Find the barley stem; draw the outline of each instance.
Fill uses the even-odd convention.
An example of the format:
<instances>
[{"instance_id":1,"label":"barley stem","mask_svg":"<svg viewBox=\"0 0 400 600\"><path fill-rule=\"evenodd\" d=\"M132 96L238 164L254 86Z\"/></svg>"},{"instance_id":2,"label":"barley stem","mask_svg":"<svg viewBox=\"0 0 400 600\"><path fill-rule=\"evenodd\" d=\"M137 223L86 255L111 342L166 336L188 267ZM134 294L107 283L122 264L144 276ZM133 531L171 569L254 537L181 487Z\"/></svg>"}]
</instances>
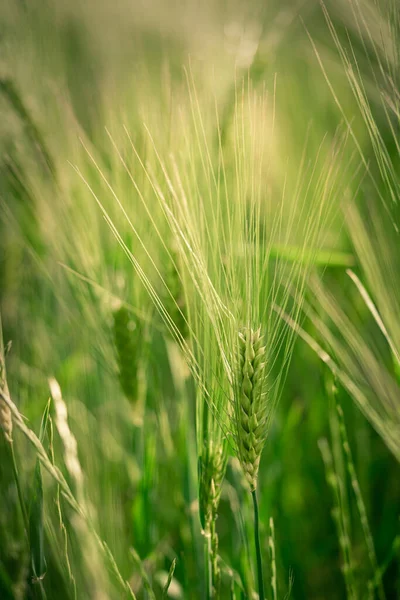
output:
<instances>
[{"instance_id":1,"label":"barley stem","mask_svg":"<svg viewBox=\"0 0 400 600\"><path fill-rule=\"evenodd\" d=\"M20 484L18 469L17 467L15 454L14 450L13 441L9 441L7 444L9 449L15 483L16 485L19 502L23 519L24 526L26 535L28 535L29 529L29 525L28 518Z\"/></svg>"},{"instance_id":2,"label":"barley stem","mask_svg":"<svg viewBox=\"0 0 400 600\"><path fill-rule=\"evenodd\" d=\"M253 501L254 515L254 532L257 566L258 584L259 600L265 600L262 566L261 549L260 545L259 528L259 513L257 496L256 489L252 489L251 493Z\"/></svg>"},{"instance_id":3,"label":"barley stem","mask_svg":"<svg viewBox=\"0 0 400 600\"><path fill-rule=\"evenodd\" d=\"M210 523L210 532L211 536L210 540L211 544L211 559L212 571L213 593L213 599L219 599L220 576L220 572L218 562L218 535L216 531L216 520L214 516Z\"/></svg>"},{"instance_id":4,"label":"barley stem","mask_svg":"<svg viewBox=\"0 0 400 600\"><path fill-rule=\"evenodd\" d=\"M204 545L205 557L205 570L206 592L206 600L212 600L213 596L212 571L211 545L211 538L209 534L205 532L205 541Z\"/></svg>"},{"instance_id":5,"label":"barley stem","mask_svg":"<svg viewBox=\"0 0 400 600\"><path fill-rule=\"evenodd\" d=\"M216 520L215 516L212 516L207 523L206 529L204 533L205 568L206 582L206 596L207 600L216 600L219 598L220 580L220 570L218 562L218 535L216 531Z\"/></svg>"}]
</instances>

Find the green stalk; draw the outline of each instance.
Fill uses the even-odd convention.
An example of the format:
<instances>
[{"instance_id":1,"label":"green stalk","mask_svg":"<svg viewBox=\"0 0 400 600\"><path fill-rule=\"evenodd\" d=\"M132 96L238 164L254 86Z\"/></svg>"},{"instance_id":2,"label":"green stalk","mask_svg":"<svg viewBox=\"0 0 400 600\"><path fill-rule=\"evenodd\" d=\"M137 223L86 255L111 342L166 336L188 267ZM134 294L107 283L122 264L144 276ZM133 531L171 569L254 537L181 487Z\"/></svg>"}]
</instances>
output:
<instances>
[{"instance_id":1,"label":"green stalk","mask_svg":"<svg viewBox=\"0 0 400 600\"><path fill-rule=\"evenodd\" d=\"M208 532L204 532L204 546L205 570L206 596L206 600L212 600L213 596L212 571L211 545L211 538Z\"/></svg>"},{"instance_id":2,"label":"green stalk","mask_svg":"<svg viewBox=\"0 0 400 600\"><path fill-rule=\"evenodd\" d=\"M17 469L16 459L14 451L13 443L11 440L8 444L12 466L14 479L15 481L19 501L25 530L26 535L28 536L29 528L29 524L28 515L26 510L19 479L18 468Z\"/></svg>"},{"instance_id":3,"label":"green stalk","mask_svg":"<svg viewBox=\"0 0 400 600\"><path fill-rule=\"evenodd\" d=\"M218 561L218 536L216 530L216 523L215 516L212 516L208 521L204 533L204 537L205 541L204 545L205 555L205 568L206 590L206 594L207 600L218 600L220 589L220 571Z\"/></svg>"},{"instance_id":4,"label":"green stalk","mask_svg":"<svg viewBox=\"0 0 400 600\"><path fill-rule=\"evenodd\" d=\"M212 571L213 593L213 598L217 599L219 598L220 580L220 573L218 561L218 535L216 531L216 519L214 514L210 524L210 535L211 553Z\"/></svg>"},{"instance_id":5,"label":"green stalk","mask_svg":"<svg viewBox=\"0 0 400 600\"><path fill-rule=\"evenodd\" d=\"M256 554L257 564L258 584L259 600L265 600L262 566L261 549L260 545L259 528L259 515L258 502L257 498L256 489L252 489L251 493L253 501L254 515L254 533Z\"/></svg>"}]
</instances>

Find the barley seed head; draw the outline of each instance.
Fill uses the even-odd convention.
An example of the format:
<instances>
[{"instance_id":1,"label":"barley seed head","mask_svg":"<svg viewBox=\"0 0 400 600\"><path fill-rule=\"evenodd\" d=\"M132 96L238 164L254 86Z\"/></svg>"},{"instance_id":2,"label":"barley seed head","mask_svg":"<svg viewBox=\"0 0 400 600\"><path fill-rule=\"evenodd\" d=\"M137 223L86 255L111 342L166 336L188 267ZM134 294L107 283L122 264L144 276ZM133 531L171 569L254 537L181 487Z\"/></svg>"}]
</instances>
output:
<instances>
[{"instance_id":1,"label":"barley seed head","mask_svg":"<svg viewBox=\"0 0 400 600\"><path fill-rule=\"evenodd\" d=\"M212 440L205 440L203 450L199 458L199 504L201 525L204 531L207 531L211 522L216 519L223 481L225 474L227 459L226 449L223 444L214 444Z\"/></svg>"},{"instance_id":2,"label":"barley seed head","mask_svg":"<svg viewBox=\"0 0 400 600\"><path fill-rule=\"evenodd\" d=\"M120 385L125 395L132 404L137 400L139 350L141 335L141 330L140 323L128 310L125 306L122 305L113 311L113 320L114 338Z\"/></svg>"},{"instance_id":3,"label":"barley seed head","mask_svg":"<svg viewBox=\"0 0 400 600\"><path fill-rule=\"evenodd\" d=\"M243 328L238 334L238 369L235 393L236 421L236 433L239 458L252 491L256 488L260 458L265 438L265 430L268 418L268 401L265 388L266 348L261 329Z\"/></svg>"},{"instance_id":4,"label":"barley seed head","mask_svg":"<svg viewBox=\"0 0 400 600\"><path fill-rule=\"evenodd\" d=\"M203 464L200 478L207 498L212 497L217 478L208 474L209 465L215 471L211 458L202 459L204 440L216 442L223 438L239 459L252 489L256 487L260 456L290 363L295 336L277 311L277 306L295 319L301 309L307 280L321 242L330 211L322 208L333 206L342 193L337 176L347 134L331 141L324 137L319 147L309 147L308 137L298 161L283 169L279 157L283 156L278 143L264 142L275 138L275 89L261 95L243 80L240 93L235 95L230 132L222 131L219 116L214 116L215 107L204 115L197 102L191 104L197 93L189 80L189 101L187 146L196 148L196 156L172 152L163 156L149 130L148 134L155 160L154 164L141 164L159 209L160 223L156 222L154 230L174 268L168 273L158 251L152 252L145 236L133 226L134 233L146 256L137 258L119 234L112 218L107 219L162 319L182 351L198 387L197 420L198 448ZM144 209L148 212L147 197L134 182ZM145 265L150 265L155 279L146 274ZM230 135L230 144L222 143L226 133ZM157 289L166 290L165 298ZM215 144L215 130L219 138Z\"/></svg>"}]
</instances>

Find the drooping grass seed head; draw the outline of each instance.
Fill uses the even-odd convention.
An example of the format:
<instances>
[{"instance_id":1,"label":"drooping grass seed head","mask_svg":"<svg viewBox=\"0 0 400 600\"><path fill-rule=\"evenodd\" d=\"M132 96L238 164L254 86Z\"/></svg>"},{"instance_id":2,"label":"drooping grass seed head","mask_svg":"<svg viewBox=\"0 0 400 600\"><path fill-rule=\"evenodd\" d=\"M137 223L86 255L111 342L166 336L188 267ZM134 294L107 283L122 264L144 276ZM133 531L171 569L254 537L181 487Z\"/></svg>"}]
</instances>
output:
<instances>
[{"instance_id":1,"label":"drooping grass seed head","mask_svg":"<svg viewBox=\"0 0 400 600\"><path fill-rule=\"evenodd\" d=\"M0 397L0 426L4 433L5 438L8 442L12 442L12 419L11 412L9 408L5 402ZM1 392L8 396L8 388L6 380L3 376L2 362L0 358L0 388Z\"/></svg>"},{"instance_id":2,"label":"drooping grass seed head","mask_svg":"<svg viewBox=\"0 0 400 600\"><path fill-rule=\"evenodd\" d=\"M8 442L12 442L12 421L11 410L1 397L0 400L0 427L3 431L5 437ZM5 358L5 353L4 349L1 325L1 319L0 321L0 391L8 396L9 394L6 375Z\"/></svg>"}]
</instances>

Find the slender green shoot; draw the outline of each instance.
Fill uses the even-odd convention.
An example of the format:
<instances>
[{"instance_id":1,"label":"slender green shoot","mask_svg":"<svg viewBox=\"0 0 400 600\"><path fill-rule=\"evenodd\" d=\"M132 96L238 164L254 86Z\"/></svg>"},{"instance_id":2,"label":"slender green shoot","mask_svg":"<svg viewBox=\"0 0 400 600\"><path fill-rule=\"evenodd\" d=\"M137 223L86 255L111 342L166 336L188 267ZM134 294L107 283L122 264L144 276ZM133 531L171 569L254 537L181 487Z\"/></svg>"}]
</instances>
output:
<instances>
[{"instance_id":1,"label":"slender green shoot","mask_svg":"<svg viewBox=\"0 0 400 600\"><path fill-rule=\"evenodd\" d=\"M168 596L168 591L171 584L175 569L176 565L176 558L174 558L171 564L168 574L167 580L163 588L162 595L163 600L166 600Z\"/></svg>"},{"instance_id":2,"label":"slender green shoot","mask_svg":"<svg viewBox=\"0 0 400 600\"><path fill-rule=\"evenodd\" d=\"M258 506L257 493L256 489L251 491L253 503L254 515L254 535L256 555L257 570L258 590L259 596L259 600L265 600L264 584L263 575L263 566L261 548L260 543L259 520L259 510Z\"/></svg>"}]
</instances>

